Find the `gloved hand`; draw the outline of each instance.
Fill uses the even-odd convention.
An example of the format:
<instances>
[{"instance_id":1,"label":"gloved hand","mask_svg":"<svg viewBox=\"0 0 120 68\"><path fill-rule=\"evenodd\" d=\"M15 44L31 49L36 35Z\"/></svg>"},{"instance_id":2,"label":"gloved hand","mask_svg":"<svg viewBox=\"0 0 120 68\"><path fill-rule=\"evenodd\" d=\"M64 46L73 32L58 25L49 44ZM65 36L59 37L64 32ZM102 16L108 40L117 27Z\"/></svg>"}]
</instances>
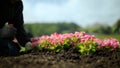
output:
<instances>
[{"instance_id":1,"label":"gloved hand","mask_svg":"<svg viewBox=\"0 0 120 68\"><path fill-rule=\"evenodd\" d=\"M31 47L31 42L27 42L25 45L26 52L27 51L29 51L33 49L32 45Z\"/></svg>"}]
</instances>

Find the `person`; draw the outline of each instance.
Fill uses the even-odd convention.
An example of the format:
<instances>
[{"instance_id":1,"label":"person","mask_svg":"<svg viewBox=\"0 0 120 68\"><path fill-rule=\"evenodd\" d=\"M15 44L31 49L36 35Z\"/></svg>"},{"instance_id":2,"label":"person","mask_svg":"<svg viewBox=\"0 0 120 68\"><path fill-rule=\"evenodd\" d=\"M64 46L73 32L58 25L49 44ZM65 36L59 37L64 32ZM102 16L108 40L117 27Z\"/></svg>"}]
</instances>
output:
<instances>
[{"instance_id":1,"label":"person","mask_svg":"<svg viewBox=\"0 0 120 68\"><path fill-rule=\"evenodd\" d=\"M1 8L0 13L0 29L2 29L5 25L6 23L11 24L12 24L13 27L16 28L17 31L16 32L15 37L21 46L25 47L27 49L25 50L29 50L28 51L32 49L31 44L30 37L29 39L24 28L24 24L23 13L23 2L20 0L0 0L0 10Z\"/></svg>"},{"instance_id":2,"label":"person","mask_svg":"<svg viewBox=\"0 0 120 68\"><path fill-rule=\"evenodd\" d=\"M0 36L0 56L10 56L19 55L19 51L20 49L19 44L13 41L15 37L16 31L17 30L13 27L9 27L7 28L8 27L0 29L0 33L1 31Z\"/></svg>"}]
</instances>

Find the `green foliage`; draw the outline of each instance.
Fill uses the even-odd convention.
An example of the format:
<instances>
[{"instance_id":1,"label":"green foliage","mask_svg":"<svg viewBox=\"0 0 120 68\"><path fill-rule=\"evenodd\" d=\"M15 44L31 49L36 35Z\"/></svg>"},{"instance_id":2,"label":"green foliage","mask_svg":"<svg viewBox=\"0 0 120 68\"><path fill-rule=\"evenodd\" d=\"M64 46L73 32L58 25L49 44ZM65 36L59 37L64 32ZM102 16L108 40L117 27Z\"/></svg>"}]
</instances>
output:
<instances>
[{"instance_id":1,"label":"green foliage","mask_svg":"<svg viewBox=\"0 0 120 68\"><path fill-rule=\"evenodd\" d=\"M63 46L60 45L56 47L55 52L58 53L62 51L63 50Z\"/></svg>"},{"instance_id":2,"label":"green foliage","mask_svg":"<svg viewBox=\"0 0 120 68\"><path fill-rule=\"evenodd\" d=\"M88 32L86 33L90 33L103 34L112 34L113 32L113 28L110 26L108 25L98 24L99 23L92 25L88 27L84 28L84 31Z\"/></svg>"},{"instance_id":3,"label":"green foliage","mask_svg":"<svg viewBox=\"0 0 120 68\"><path fill-rule=\"evenodd\" d=\"M85 31L87 33L102 34L107 34L105 35L112 34L120 34L120 20L118 19L115 23L115 24L111 26L107 24L104 24L96 23L84 28L81 27L76 24L77 23L71 22L63 22L53 23L55 22L51 23L37 23L29 24L25 24L25 29L30 32L35 36L49 35L55 32L60 33L69 33L77 31Z\"/></svg>"},{"instance_id":4,"label":"green foliage","mask_svg":"<svg viewBox=\"0 0 120 68\"><path fill-rule=\"evenodd\" d=\"M116 34L120 34L120 18L115 24L115 25L114 28L115 26L114 33Z\"/></svg>"},{"instance_id":5,"label":"green foliage","mask_svg":"<svg viewBox=\"0 0 120 68\"><path fill-rule=\"evenodd\" d=\"M90 41L85 42L87 43L80 43L76 45L76 50L77 48L79 52L83 55L88 55L92 53L96 52L98 46L96 42Z\"/></svg>"},{"instance_id":6,"label":"green foliage","mask_svg":"<svg viewBox=\"0 0 120 68\"><path fill-rule=\"evenodd\" d=\"M79 31L79 30L81 27L74 23L68 23L64 22L62 23L39 23L29 24L25 24L25 28L27 32L28 30L30 32L35 36L49 35L55 32L62 33L67 33L72 32Z\"/></svg>"}]
</instances>

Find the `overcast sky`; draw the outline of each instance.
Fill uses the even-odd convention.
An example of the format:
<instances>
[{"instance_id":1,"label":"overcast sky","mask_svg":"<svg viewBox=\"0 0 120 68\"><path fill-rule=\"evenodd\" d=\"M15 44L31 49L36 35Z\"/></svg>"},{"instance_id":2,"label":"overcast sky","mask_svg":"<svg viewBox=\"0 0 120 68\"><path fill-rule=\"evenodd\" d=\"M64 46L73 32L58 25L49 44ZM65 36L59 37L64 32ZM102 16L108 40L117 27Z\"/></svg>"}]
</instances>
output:
<instances>
[{"instance_id":1,"label":"overcast sky","mask_svg":"<svg viewBox=\"0 0 120 68\"><path fill-rule=\"evenodd\" d=\"M109 24L108 25L114 24L116 21L116 20L120 19L120 0L23 0L24 6L24 17L25 23L28 22L65 22L63 21L68 22L74 22L82 26L86 26L97 22Z\"/></svg>"}]
</instances>

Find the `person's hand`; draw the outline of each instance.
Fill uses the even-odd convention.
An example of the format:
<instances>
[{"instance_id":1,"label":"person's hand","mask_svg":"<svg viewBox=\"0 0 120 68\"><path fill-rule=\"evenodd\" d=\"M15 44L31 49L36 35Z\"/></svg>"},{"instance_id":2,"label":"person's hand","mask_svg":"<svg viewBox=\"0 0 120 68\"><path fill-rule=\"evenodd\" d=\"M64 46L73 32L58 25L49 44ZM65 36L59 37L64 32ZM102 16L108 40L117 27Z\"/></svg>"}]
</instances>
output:
<instances>
[{"instance_id":1,"label":"person's hand","mask_svg":"<svg viewBox=\"0 0 120 68\"><path fill-rule=\"evenodd\" d=\"M33 49L32 45L31 47L31 42L27 42L25 45L26 52L27 51L29 51Z\"/></svg>"}]
</instances>

